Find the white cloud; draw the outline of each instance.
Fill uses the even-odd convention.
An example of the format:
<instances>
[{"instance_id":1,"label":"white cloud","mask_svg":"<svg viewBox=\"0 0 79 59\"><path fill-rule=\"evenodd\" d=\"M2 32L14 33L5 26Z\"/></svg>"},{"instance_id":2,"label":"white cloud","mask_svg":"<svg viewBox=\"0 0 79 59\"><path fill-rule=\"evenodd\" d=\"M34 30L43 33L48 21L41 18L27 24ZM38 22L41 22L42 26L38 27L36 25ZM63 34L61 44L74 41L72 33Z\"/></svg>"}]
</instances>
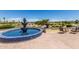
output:
<instances>
[{"instance_id":1,"label":"white cloud","mask_svg":"<svg viewBox=\"0 0 79 59\"><path fill-rule=\"evenodd\" d=\"M17 21L15 22L22 21L24 19L19 17L17 18L5 18L5 21L9 21L10 22L14 20ZM74 21L76 19L60 19L52 18L48 20L51 21L72 21L73 20ZM33 22L38 21L43 19L30 18L27 18L25 19L29 22ZM1 20L2 21L4 21L2 17Z\"/></svg>"},{"instance_id":2,"label":"white cloud","mask_svg":"<svg viewBox=\"0 0 79 59\"><path fill-rule=\"evenodd\" d=\"M40 19L36 19L30 18L26 20L29 22L31 21L32 22L38 21Z\"/></svg>"},{"instance_id":3,"label":"white cloud","mask_svg":"<svg viewBox=\"0 0 79 59\"><path fill-rule=\"evenodd\" d=\"M14 20L17 21L15 22L22 21L24 19L19 17L17 18L6 18L5 17L5 21L9 21L10 22ZM32 18L27 18L25 19L29 22L33 22L38 20L40 19ZM3 21L4 21L4 19L2 17L0 20Z\"/></svg>"},{"instance_id":4,"label":"white cloud","mask_svg":"<svg viewBox=\"0 0 79 59\"><path fill-rule=\"evenodd\" d=\"M55 19L53 18L48 21L74 21L76 19Z\"/></svg>"},{"instance_id":5,"label":"white cloud","mask_svg":"<svg viewBox=\"0 0 79 59\"><path fill-rule=\"evenodd\" d=\"M17 21L21 21L22 18L5 18L5 21L9 21L10 22L14 20L17 22ZM1 21L4 21L3 17L2 19L1 17Z\"/></svg>"}]
</instances>

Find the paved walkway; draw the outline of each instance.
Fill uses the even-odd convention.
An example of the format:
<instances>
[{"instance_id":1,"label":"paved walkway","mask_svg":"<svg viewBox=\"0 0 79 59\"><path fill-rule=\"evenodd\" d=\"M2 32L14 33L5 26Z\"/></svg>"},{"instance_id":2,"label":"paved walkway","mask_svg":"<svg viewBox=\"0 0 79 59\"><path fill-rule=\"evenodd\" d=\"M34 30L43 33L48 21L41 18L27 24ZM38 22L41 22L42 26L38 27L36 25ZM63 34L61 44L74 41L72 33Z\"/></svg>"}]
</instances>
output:
<instances>
[{"instance_id":1,"label":"paved walkway","mask_svg":"<svg viewBox=\"0 0 79 59\"><path fill-rule=\"evenodd\" d=\"M55 48L62 49L60 48L64 49L66 49L70 48L68 49L72 48L70 49L75 48L79 48L79 33L75 34L66 33L64 34L60 34L56 32L46 32L48 33L43 33L40 37L30 40L22 42L8 43L1 43L0 41L0 48L15 48L13 49L18 48L22 48L35 49L47 49L45 48L50 49L57 49Z\"/></svg>"}]
</instances>

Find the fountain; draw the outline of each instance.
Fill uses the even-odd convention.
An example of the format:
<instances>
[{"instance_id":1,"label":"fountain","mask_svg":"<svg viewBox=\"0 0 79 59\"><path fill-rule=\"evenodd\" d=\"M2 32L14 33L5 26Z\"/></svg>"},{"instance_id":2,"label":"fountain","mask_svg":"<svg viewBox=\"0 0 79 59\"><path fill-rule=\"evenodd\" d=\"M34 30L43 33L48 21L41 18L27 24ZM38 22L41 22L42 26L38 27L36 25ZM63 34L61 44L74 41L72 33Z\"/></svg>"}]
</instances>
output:
<instances>
[{"instance_id":1,"label":"fountain","mask_svg":"<svg viewBox=\"0 0 79 59\"><path fill-rule=\"evenodd\" d=\"M22 32L22 33L26 33L27 32L27 28L26 27L28 23L27 22L26 18L23 18L23 22L21 22L21 23L23 27L21 28Z\"/></svg>"},{"instance_id":2,"label":"fountain","mask_svg":"<svg viewBox=\"0 0 79 59\"><path fill-rule=\"evenodd\" d=\"M27 25L28 24L25 17L24 19L23 17L23 21L21 22L22 26L22 28L16 28L10 29L0 33L0 41L7 42L11 42L22 41L32 39L37 37L41 35L43 30L38 28L28 28Z\"/></svg>"}]
</instances>

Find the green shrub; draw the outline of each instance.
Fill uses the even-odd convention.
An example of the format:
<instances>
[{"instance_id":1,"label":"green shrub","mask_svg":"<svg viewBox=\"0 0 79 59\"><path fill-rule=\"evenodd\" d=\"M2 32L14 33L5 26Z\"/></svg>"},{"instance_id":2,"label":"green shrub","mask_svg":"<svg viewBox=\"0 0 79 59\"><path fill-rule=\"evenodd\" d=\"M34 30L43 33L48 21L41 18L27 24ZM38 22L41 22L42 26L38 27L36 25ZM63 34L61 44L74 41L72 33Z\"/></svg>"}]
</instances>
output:
<instances>
[{"instance_id":1,"label":"green shrub","mask_svg":"<svg viewBox=\"0 0 79 59\"><path fill-rule=\"evenodd\" d=\"M7 25L2 25L1 24L0 29L6 29L12 28L16 27L10 24L5 24Z\"/></svg>"},{"instance_id":2,"label":"green shrub","mask_svg":"<svg viewBox=\"0 0 79 59\"><path fill-rule=\"evenodd\" d=\"M66 27L73 27L71 26L73 25L70 24L66 25Z\"/></svg>"}]
</instances>

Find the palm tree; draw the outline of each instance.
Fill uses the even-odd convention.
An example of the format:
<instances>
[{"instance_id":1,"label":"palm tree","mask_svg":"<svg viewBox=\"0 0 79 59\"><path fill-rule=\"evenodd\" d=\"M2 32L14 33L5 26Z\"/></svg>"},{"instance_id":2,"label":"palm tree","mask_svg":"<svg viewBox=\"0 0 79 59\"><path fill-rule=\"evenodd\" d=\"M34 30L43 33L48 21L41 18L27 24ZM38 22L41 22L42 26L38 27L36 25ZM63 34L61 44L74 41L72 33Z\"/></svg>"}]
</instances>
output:
<instances>
[{"instance_id":1,"label":"palm tree","mask_svg":"<svg viewBox=\"0 0 79 59\"><path fill-rule=\"evenodd\" d=\"M4 22L5 24L5 17L3 17Z\"/></svg>"},{"instance_id":2,"label":"palm tree","mask_svg":"<svg viewBox=\"0 0 79 59\"><path fill-rule=\"evenodd\" d=\"M43 20L35 22L35 24L39 25L43 25L48 24L49 19L43 19Z\"/></svg>"},{"instance_id":3,"label":"palm tree","mask_svg":"<svg viewBox=\"0 0 79 59\"><path fill-rule=\"evenodd\" d=\"M1 22L1 17L0 19L0 24Z\"/></svg>"},{"instance_id":4,"label":"palm tree","mask_svg":"<svg viewBox=\"0 0 79 59\"><path fill-rule=\"evenodd\" d=\"M75 20L75 24L78 24L79 22L79 20Z\"/></svg>"}]
</instances>

